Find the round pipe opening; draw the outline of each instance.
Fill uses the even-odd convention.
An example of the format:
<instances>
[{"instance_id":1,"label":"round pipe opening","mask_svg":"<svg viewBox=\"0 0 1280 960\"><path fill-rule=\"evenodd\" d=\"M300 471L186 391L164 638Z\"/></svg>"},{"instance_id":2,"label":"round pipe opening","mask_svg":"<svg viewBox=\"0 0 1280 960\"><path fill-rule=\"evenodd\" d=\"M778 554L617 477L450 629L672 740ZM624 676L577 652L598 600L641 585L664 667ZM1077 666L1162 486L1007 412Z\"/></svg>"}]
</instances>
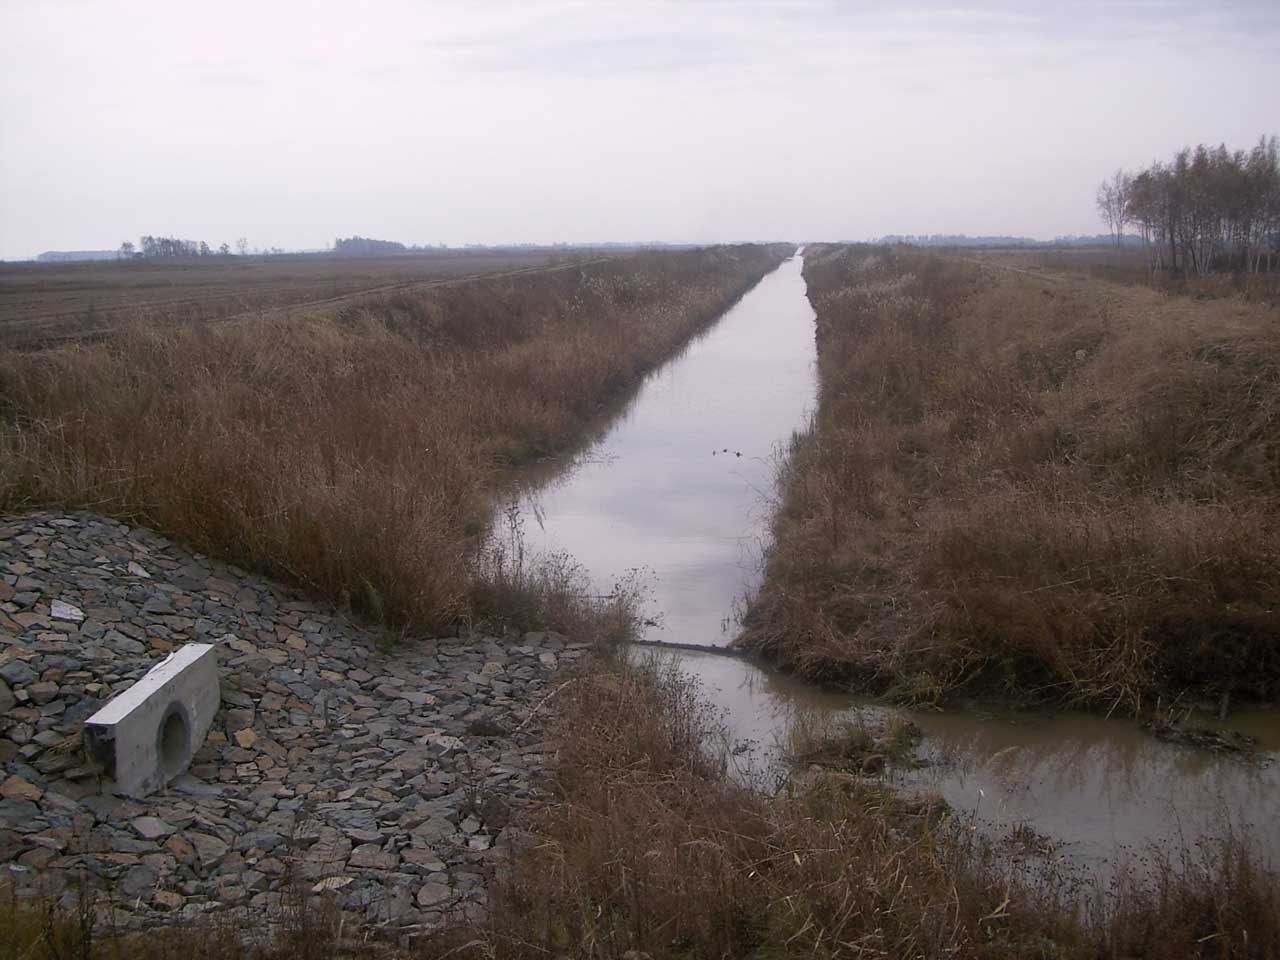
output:
<instances>
[{"instance_id":1,"label":"round pipe opening","mask_svg":"<svg viewBox=\"0 0 1280 960\"><path fill-rule=\"evenodd\" d=\"M190 756L190 730L184 710L179 704L175 703L168 708L158 734L158 752L161 770L166 779L176 776L186 767Z\"/></svg>"}]
</instances>

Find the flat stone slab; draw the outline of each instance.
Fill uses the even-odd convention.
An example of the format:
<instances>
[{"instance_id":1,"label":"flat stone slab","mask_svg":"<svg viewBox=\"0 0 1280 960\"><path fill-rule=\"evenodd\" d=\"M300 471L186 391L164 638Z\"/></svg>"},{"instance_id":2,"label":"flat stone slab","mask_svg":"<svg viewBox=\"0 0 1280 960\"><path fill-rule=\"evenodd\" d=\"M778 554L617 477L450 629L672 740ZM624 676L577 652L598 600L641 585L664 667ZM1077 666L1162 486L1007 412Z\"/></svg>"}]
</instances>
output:
<instances>
[{"instance_id":1,"label":"flat stone slab","mask_svg":"<svg viewBox=\"0 0 1280 960\"><path fill-rule=\"evenodd\" d=\"M50 616L56 620L61 620L79 623L84 621L85 615L83 611L71 604L56 599L51 602Z\"/></svg>"}]
</instances>

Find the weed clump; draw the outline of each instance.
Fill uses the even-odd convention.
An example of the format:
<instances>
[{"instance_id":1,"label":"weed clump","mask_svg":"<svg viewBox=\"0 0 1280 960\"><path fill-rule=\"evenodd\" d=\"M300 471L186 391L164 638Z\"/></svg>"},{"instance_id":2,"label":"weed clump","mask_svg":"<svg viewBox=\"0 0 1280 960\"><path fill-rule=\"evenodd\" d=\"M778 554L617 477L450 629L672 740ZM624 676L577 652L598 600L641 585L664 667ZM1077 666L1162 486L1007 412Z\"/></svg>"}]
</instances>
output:
<instances>
[{"instance_id":1,"label":"weed clump","mask_svg":"<svg viewBox=\"0 0 1280 960\"><path fill-rule=\"evenodd\" d=\"M791 763L797 765L812 765L867 775L879 774L889 766L908 767L915 765L915 751L923 733L911 720L895 715L882 719L869 719L860 713L851 717L842 717L819 711L800 711L790 717L786 730L785 754Z\"/></svg>"}]
</instances>

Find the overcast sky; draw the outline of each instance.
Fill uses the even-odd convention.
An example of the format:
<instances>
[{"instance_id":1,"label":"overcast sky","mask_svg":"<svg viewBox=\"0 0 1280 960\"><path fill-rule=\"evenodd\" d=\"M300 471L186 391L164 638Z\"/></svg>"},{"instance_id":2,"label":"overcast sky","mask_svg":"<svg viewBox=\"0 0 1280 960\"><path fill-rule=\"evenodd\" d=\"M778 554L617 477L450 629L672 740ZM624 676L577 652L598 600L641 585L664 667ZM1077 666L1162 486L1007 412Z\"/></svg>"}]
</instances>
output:
<instances>
[{"instance_id":1,"label":"overcast sky","mask_svg":"<svg viewBox=\"0 0 1280 960\"><path fill-rule=\"evenodd\" d=\"M1135 167L1199 141L1247 147L1280 127L1280 2L1124 3L846 3L821 0L632 2L592 0L343 3L221 0L215 3L0 0L0 258L21 258L48 249L110 248L144 233L292 248L320 247L349 234L427 243L620 240L861 239L890 232L1051 235L1101 231L1091 200L1097 182L1118 166Z\"/></svg>"}]
</instances>

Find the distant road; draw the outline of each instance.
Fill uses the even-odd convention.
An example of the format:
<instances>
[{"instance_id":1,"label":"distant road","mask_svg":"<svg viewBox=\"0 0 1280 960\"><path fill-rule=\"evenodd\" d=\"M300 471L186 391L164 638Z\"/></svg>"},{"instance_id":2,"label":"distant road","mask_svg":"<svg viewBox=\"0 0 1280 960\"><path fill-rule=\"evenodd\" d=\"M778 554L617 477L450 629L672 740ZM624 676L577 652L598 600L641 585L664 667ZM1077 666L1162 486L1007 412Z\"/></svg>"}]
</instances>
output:
<instances>
[{"instance_id":1,"label":"distant road","mask_svg":"<svg viewBox=\"0 0 1280 960\"><path fill-rule=\"evenodd\" d=\"M1072 278L1060 275L1050 274L1018 267L991 259L953 255L957 259L982 266L1019 274L1050 283L1066 283L1071 282Z\"/></svg>"}]
</instances>

